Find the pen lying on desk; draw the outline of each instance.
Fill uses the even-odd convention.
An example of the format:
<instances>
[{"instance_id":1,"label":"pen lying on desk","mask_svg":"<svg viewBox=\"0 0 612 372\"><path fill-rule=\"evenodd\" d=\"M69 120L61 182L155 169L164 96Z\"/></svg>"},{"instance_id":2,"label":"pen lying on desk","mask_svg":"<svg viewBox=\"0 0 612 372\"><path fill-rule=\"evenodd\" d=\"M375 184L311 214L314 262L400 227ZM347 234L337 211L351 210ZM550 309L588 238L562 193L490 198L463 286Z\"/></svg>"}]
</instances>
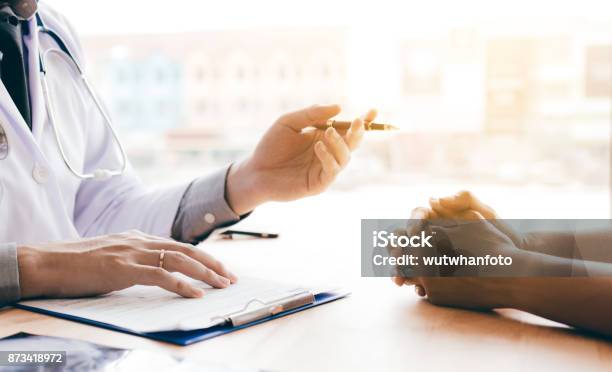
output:
<instances>
[{"instance_id":1,"label":"pen lying on desk","mask_svg":"<svg viewBox=\"0 0 612 372\"><path fill-rule=\"evenodd\" d=\"M351 125L351 121L341 121L330 119L325 124L321 124L311 125L315 128L321 130L325 130L330 127L332 127L338 130L348 130ZM366 131L377 131L398 130L399 128L390 124L386 124L371 122L365 122L364 127Z\"/></svg>"},{"instance_id":2,"label":"pen lying on desk","mask_svg":"<svg viewBox=\"0 0 612 372\"><path fill-rule=\"evenodd\" d=\"M249 236L251 237L258 238L271 239L278 238L279 234L273 233L256 232L250 231L231 230L227 230L219 234L225 239L232 239L237 235Z\"/></svg>"}]
</instances>

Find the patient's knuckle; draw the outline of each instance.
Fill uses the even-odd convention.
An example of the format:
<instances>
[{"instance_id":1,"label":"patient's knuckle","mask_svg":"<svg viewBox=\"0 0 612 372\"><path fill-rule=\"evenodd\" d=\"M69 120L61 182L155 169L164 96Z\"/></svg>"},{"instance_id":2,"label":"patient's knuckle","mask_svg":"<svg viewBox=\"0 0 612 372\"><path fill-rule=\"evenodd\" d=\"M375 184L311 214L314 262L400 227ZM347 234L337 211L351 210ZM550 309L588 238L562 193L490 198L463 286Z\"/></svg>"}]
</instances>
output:
<instances>
[{"instance_id":1,"label":"patient's knuckle","mask_svg":"<svg viewBox=\"0 0 612 372\"><path fill-rule=\"evenodd\" d=\"M470 220L479 220L481 216L478 212L472 210L468 210L461 215L461 216L463 219Z\"/></svg>"},{"instance_id":2,"label":"patient's knuckle","mask_svg":"<svg viewBox=\"0 0 612 372\"><path fill-rule=\"evenodd\" d=\"M460 197L468 198L469 199L473 199L474 197L473 193L471 191L467 190L462 190L457 193Z\"/></svg>"}]
</instances>

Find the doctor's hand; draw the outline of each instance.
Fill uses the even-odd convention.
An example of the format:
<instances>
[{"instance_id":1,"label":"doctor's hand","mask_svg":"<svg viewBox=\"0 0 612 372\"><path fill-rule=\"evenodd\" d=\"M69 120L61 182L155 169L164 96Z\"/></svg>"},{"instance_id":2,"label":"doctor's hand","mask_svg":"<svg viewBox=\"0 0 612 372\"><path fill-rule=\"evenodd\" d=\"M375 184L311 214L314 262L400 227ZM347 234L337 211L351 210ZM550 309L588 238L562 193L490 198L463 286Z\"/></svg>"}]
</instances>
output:
<instances>
[{"instance_id":1,"label":"doctor's hand","mask_svg":"<svg viewBox=\"0 0 612 372\"><path fill-rule=\"evenodd\" d=\"M225 288L238 279L216 259L191 245L148 235L137 231L129 232L67 242L60 242L34 246L18 246L19 279L22 298L45 297L75 297L97 295L127 288L137 284L157 286L185 297L200 297L204 294L203 290L170 273L179 272L194 279L202 281L216 288ZM161 250L165 250L163 262L163 269L159 267Z\"/></svg>"},{"instance_id":2,"label":"doctor's hand","mask_svg":"<svg viewBox=\"0 0 612 372\"><path fill-rule=\"evenodd\" d=\"M371 110L362 117L353 120L351 127L346 133L338 133L333 127L323 131L308 127L315 124L322 124L339 113L341 108L337 105L315 105L304 109L281 116L264 135L251 156L241 163L233 165L227 179L227 198L230 205L237 214L243 214L251 211L258 205L268 201L288 201L320 193L328 187L349 161L351 153L360 143L364 132L364 121L374 121L377 111Z\"/></svg>"}]
</instances>

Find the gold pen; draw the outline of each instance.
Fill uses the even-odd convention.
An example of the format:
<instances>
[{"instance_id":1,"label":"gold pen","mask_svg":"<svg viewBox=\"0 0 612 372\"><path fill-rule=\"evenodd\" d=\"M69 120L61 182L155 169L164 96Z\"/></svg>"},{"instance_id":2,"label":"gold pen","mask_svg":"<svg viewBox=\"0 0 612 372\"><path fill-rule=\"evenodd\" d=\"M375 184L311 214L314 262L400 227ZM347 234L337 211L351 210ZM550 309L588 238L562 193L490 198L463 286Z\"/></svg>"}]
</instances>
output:
<instances>
[{"instance_id":1,"label":"gold pen","mask_svg":"<svg viewBox=\"0 0 612 372\"><path fill-rule=\"evenodd\" d=\"M315 128L321 130L325 130L331 126L337 130L345 131L349 129L352 123L349 121L342 121L331 119L324 124L311 125ZM366 131L379 131L398 130L398 128L390 124L377 123L373 122L364 122L364 127Z\"/></svg>"}]
</instances>

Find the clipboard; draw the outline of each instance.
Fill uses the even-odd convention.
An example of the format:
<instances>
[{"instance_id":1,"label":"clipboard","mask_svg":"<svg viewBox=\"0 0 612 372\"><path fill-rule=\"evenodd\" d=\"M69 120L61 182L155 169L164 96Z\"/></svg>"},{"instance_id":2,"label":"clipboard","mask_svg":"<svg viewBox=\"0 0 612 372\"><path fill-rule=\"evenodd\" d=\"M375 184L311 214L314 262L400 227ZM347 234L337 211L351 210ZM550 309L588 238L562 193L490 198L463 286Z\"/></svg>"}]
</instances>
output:
<instances>
[{"instance_id":1,"label":"clipboard","mask_svg":"<svg viewBox=\"0 0 612 372\"><path fill-rule=\"evenodd\" d=\"M248 303L243 311L227 314L219 320L219 324L203 329L154 332L139 332L118 326L89 319L18 303L14 307L42 314L74 321L120 332L182 346L186 346L259 324L331 302L348 296L351 292L339 291L328 291L309 295L313 301L307 301L306 296L299 298L290 298L278 300L271 303L265 303L263 307L252 310L248 310ZM268 312L263 311L264 307Z\"/></svg>"}]
</instances>

